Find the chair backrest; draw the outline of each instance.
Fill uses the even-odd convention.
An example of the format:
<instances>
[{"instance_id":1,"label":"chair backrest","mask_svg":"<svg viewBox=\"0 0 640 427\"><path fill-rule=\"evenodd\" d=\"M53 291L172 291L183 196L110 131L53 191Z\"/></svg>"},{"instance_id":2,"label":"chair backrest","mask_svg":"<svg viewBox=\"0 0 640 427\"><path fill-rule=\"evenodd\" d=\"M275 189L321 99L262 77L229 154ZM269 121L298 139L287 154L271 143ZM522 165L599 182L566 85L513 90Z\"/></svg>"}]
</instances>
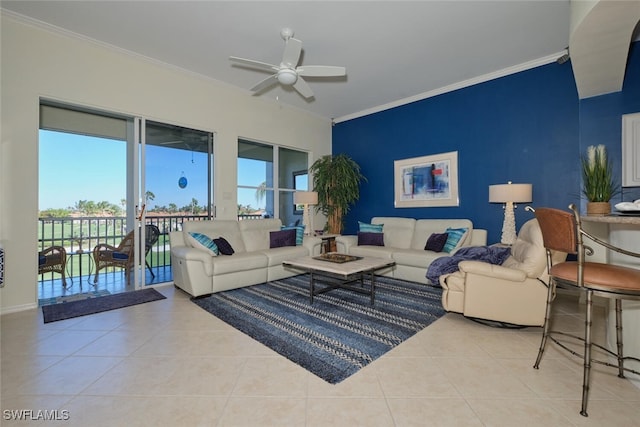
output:
<instances>
[{"instance_id":1,"label":"chair backrest","mask_svg":"<svg viewBox=\"0 0 640 427\"><path fill-rule=\"evenodd\" d=\"M145 256L159 239L160 231L158 227L152 224L145 224Z\"/></svg>"},{"instance_id":2,"label":"chair backrest","mask_svg":"<svg viewBox=\"0 0 640 427\"><path fill-rule=\"evenodd\" d=\"M133 259L134 241L134 231L132 230L122 240L117 248L117 252L127 254L129 259Z\"/></svg>"},{"instance_id":3,"label":"chair backrest","mask_svg":"<svg viewBox=\"0 0 640 427\"><path fill-rule=\"evenodd\" d=\"M523 271L531 278L538 278L546 274L547 266L547 252L544 246L540 228L536 219L530 219L520 229L516 240L511 247L511 254L502 264L502 266Z\"/></svg>"},{"instance_id":4,"label":"chair backrest","mask_svg":"<svg viewBox=\"0 0 640 427\"><path fill-rule=\"evenodd\" d=\"M543 238L545 248L570 254L577 254L578 248L578 240L576 220L574 214L554 208L535 208L535 216L539 223Z\"/></svg>"}]
</instances>

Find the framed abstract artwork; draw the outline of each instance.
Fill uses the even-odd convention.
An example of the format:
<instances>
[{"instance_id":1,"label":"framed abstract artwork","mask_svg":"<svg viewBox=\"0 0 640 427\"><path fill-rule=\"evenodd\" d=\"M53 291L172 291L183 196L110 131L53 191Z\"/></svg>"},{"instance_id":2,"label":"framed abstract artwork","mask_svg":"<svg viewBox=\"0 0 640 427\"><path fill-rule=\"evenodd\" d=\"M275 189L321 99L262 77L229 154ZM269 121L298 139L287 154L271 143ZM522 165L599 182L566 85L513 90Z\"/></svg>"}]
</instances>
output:
<instances>
[{"instance_id":1,"label":"framed abstract artwork","mask_svg":"<svg viewBox=\"0 0 640 427\"><path fill-rule=\"evenodd\" d=\"M451 152L394 161L394 183L395 207L399 208L408 207L426 207L459 206L458 185L458 151Z\"/></svg>"}]
</instances>

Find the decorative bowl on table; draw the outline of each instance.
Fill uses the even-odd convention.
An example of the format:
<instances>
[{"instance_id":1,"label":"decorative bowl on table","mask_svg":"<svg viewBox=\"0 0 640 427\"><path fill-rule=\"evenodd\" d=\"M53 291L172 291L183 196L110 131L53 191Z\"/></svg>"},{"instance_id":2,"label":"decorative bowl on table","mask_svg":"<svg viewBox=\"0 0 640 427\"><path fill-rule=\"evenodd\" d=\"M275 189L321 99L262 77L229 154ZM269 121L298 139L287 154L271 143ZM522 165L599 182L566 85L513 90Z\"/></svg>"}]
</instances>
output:
<instances>
[{"instance_id":1,"label":"decorative bowl on table","mask_svg":"<svg viewBox=\"0 0 640 427\"><path fill-rule=\"evenodd\" d=\"M618 203L614 206L617 211L623 213L640 213L640 200L637 200L633 202L622 202Z\"/></svg>"},{"instance_id":2,"label":"decorative bowl on table","mask_svg":"<svg viewBox=\"0 0 640 427\"><path fill-rule=\"evenodd\" d=\"M334 252L330 252L328 253L322 254L319 256L313 257L314 259L326 261L336 263L343 263L357 260L362 259L362 257L350 255Z\"/></svg>"}]
</instances>

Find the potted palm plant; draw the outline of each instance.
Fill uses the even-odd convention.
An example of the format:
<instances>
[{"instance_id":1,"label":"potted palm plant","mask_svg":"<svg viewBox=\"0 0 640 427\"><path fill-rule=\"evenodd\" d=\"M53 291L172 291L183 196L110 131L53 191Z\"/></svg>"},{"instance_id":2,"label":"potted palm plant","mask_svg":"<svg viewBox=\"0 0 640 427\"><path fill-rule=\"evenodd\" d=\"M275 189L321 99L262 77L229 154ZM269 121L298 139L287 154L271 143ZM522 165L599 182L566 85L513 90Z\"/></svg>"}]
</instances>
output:
<instances>
[{"instance_id":1,"label":"potted palm plant","mask_svg":"<svg viewBox=\"0 0 640 427\"><path fill-rule=\"evenodd\" d=\"M361 174L359 165L355 161L345 154L339 154L334 156L330 155L324 156L313 163L309 170L313 175L314 191L318 192L318 204L316 208L327 216L327 231L332 234L341 234L343 226L343 219L354 202L359 199L359 186L361 181L366 181L366 177Z\"/></svg>"},{"instance_id":2,"label":"potted palm plant","mask_svg":"<svg viewBox=\"0 0 640 427\"><path fill-rule=\"evenodd\" d=\"M583 193L587 199L587 215L606 215L611 212L610 199L620 191L619 185L613 176L613 167L607 156L606 148L603 144L596 146L588 146L586 155L581 158L583 182Z\"/></svg>"}]
</instances>

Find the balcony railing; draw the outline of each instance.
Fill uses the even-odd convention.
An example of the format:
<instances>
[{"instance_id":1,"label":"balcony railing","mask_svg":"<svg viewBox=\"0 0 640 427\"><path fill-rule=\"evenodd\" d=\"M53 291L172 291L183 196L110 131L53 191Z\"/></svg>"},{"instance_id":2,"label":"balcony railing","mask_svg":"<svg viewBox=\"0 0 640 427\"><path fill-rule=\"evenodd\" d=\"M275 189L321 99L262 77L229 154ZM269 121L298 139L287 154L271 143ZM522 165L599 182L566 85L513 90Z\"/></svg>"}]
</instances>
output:
<instances>
[{"instance_id":1,"label":"balcony railing","mask_svg":"<svg viewBox=\"0 0 640 427\"><path fill-rule=\"evenodd\" d=\"M98 243L106 243L117 247L129 230L125 217L92 217L39 218L38 231L38 251L53 246L63 246L67 252L67 277L71 279L89 275L94 273L92 250ZM162 277L171 277L171 272L169 232L181 230L183 221L194 221L207 219L207 215L172 215L162 216L150 215L146 217L145 224L152 224L157 226L161 233L157 242L149 252L146 259L150 267L156 271L160 269L166 270ZM60 278L56 273L46 273L40 278L40 282L51 281ZM255 219L261 219L262 215L238 215L238 220Z\"/></svg>"}]
</instances>

